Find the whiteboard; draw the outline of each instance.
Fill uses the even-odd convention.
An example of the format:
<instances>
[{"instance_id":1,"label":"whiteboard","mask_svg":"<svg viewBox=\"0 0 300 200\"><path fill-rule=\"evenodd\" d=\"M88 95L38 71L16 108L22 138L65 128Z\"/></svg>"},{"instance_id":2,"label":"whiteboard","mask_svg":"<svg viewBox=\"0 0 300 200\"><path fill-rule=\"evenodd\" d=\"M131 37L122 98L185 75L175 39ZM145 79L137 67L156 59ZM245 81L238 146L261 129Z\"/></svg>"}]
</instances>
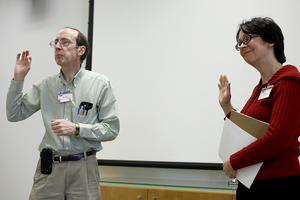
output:
<instances>
[{"instance_id":1,"label":"whiteboard","mask_svg":"<svg viewBox=\"0 0 300 200\"><path fill-rule=\"evenodd\" d=\"M103 143L104 149L96 155L100 159L147 161L222 163L217 154L224 122L224 114L218 103L218 79L221 74L227 74L232 86L232 103L239 112L260 80L260 74L251 66L246 63L235 49L235 38L238 25L244 19L248 20L255 16L267 16L273 18L282 29L285 39L285 44L287 63L300 66L298 56L300 52L294 41L300 34L300 27L295 25L300 18L300 1L294 0L254 0L250 1L232 0L129 0L104 0L95 2L92 70L105 75L111 80L118 102L121 130L117 139L112 142Z\"/></svg>"}]
</instances>

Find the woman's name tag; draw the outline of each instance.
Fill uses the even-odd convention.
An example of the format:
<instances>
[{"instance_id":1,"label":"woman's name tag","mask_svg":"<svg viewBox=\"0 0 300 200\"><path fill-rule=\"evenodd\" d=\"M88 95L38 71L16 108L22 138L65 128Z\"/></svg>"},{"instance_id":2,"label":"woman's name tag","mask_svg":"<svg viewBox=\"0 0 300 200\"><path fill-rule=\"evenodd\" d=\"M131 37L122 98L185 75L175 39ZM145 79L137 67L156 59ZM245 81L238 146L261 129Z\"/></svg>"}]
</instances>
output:
<instances>
[{"instance_id":1,"label":"woman's name tag","mask_svg":"<svg viewBox=\"0 0 300 200\"><path fill-rule=\"evenodd\" d=\"M268 86L270 85L266 86L268 87L262 88L262 90L258 99L259 100L263 99L268 98L270 94L272 89L274 86L275 85L272 85Z\"/></svg>"}]
</instances>

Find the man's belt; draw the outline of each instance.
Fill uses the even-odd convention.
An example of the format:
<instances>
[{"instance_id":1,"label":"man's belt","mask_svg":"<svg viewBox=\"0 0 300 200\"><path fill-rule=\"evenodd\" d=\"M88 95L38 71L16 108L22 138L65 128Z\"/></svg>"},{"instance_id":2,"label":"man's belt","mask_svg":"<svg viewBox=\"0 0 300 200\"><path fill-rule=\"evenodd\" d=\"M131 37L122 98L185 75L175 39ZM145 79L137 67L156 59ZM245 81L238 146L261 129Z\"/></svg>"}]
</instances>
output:
<instances>
[{"instance_id":1,"label":"man's belt","mask_svg":"<svg viewBox=\"0 0 300 200\"><path fill-rule=\"evenodd\" d=\"M77 161L81 159L83 157L85 157L84 153L80 153L80 154L71 155L67 156L63 156L55 155L53 157L53 163L57 163L65 161ZM92 151L86 152L86 156L95 155L95 151L93 149Z\"/></svg>"}]
</instances>

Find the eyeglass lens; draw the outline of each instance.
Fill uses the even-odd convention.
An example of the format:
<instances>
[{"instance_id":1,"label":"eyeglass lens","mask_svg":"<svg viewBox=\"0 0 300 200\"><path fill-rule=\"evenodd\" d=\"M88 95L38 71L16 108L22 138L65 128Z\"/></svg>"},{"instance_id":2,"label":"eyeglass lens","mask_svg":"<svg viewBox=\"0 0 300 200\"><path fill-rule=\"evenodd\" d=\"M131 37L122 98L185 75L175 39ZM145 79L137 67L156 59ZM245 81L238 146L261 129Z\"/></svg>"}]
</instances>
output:
<instances>
[{"instance_id":1,"label":"eyeglass lens","mask_svg":"<svg viewBox=\"0 0 300 200\"><path fill-rule=\"evenodd\" d=\"M248 34L250 35L246 35L242 41L237 43L235 47L238 52L240 50L240 46L242 45L243 42L246 46L252 39L252 38L256 37L260 37L260 35L254 34L255 35Z\"/></svg>"},{"instance_id":2,"label":"eyeglass lens","mask_svg":"<svg viewBox=\"0 0 300 200\"><path fill-rule=\"evenodd\" d=\"M63 40L59 41L57 40L53 40L55 41L51 41L49 45L52 47L55 47L58 42L59 42L61 46L65 47L69 45L71 42L72 44L72 42L68 40Z\"/></svg>"}]
</instances>

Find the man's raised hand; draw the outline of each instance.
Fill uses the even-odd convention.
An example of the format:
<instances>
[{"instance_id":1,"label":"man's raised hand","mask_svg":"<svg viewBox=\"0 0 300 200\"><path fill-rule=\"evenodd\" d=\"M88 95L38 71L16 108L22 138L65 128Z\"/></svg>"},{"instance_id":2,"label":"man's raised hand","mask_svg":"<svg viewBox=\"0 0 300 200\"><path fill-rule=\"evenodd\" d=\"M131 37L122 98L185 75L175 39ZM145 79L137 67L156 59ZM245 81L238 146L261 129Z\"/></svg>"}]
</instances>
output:
<instances>
[{"instance_id":1,"label":"man's raised hand","mask_svg":"<svg viewBox=\"0 0 300 200\"><path fill-rule=\"evenodd\" d=\"M17 82L25 81L24 80L31 67L31 63L32 59L29 55L29 51L27 50L25 51L23 51L22 54L20 53L17 54L16 63L14 73L14 80Z\"/></svg>"}]
</instances>

